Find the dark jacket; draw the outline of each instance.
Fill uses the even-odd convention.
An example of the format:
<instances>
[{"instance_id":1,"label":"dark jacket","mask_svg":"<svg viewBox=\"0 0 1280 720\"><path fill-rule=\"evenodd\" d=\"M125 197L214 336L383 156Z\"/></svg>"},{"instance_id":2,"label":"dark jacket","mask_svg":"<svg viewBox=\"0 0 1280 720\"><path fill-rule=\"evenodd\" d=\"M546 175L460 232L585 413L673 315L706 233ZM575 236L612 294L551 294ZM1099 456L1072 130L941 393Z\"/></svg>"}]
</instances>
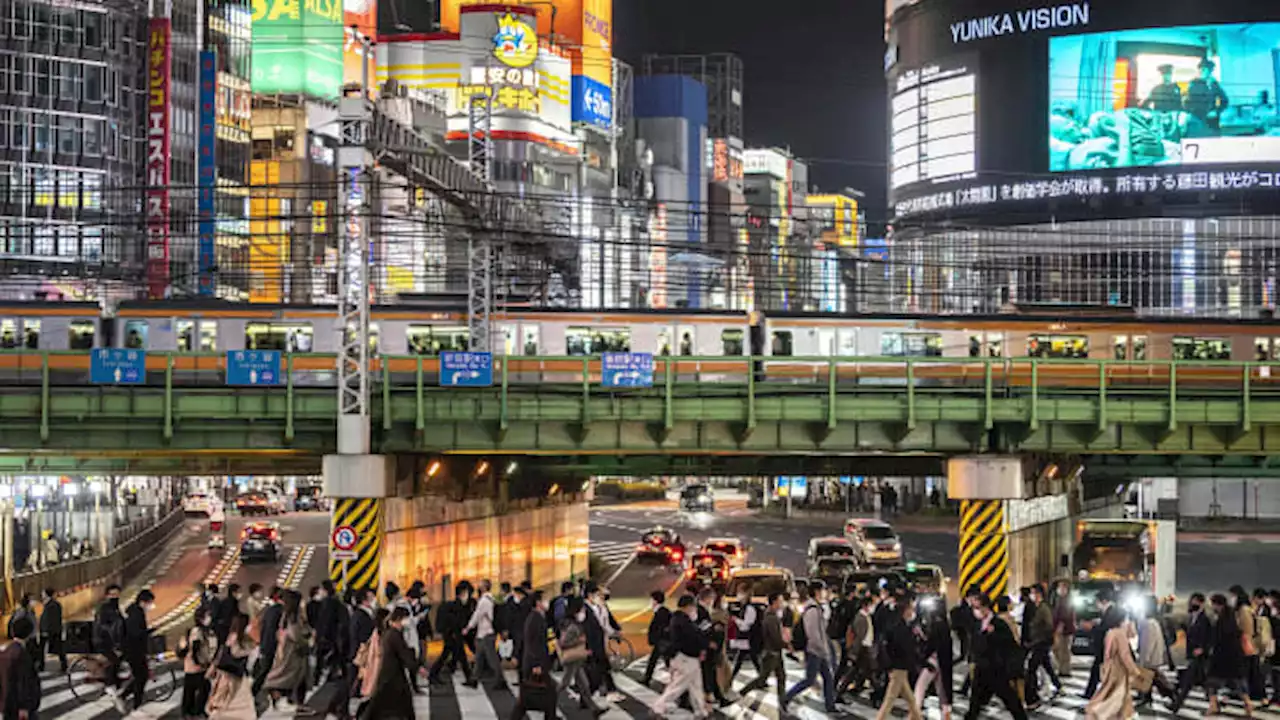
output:
<instances>
[{"instance_id":1,"label":"dark jacket","mask_svg":"<svg viewBox=\"0 0 1280 720\"><path fill-rule=\"evenodd\" d=\"M63 616L61 604L55 599L51 599L43 606L39 621L39 632L42 637L62 638L63 629Z\"/></svg>"},{"instance_id":2,"label":"dark jacket","mask_svg":"<svg viewBox=\"0 0 1280 720\"><path fill-rule=\"evenodd\" d=\"M1241 634L1233 612L1229 609L1219 614L1212 633L1212 653L1209 665L1209 675L1215 678L1236 680L1243 675L1244 659Z\"/></svg>"},{"instance_id":3,"label":"dark jacket","mask_svg":"<svg viewBox=\"0 0 1280 720\"><path fill-rule=\"evenodd\" d=\"M1006 623L998 618L992 616L985 630L981 625L975 625L972 640L972 653L976 671L984 673L998 681L1002 679L1007 680L1011 675L1009 671L1009 661L1018 649L1012 631Z\"/></svg>"},{"instance_id":4,"label":"dark jacket","mask_svg":"<svg viewBox=\"0 0 1280 720\"><path fill-rule=\"evenodd\" d=\"M1192 614L1189 620L1186 636L1186 649L1188 659L1195 657L1197 649L1201 650L1200 656L1205 657L1211 652L1213 641L1213 625L1205 612L1201 610Z\"/></svg>"},{"instance_id":5,"label":"dark jacket","mask_svg":"<svg viewBox=\"0 0 1280 720\"><path fill-rule=\"evenodd\" d=\"M1075 631L1076 621L1075 611L1071 603L1070 596L1062 596L1054 594L1055 600L1053 604L1052 617L1055 631L1059 631L1069 635Z\"/></svg>"},{"instance_id":6,"label":"dark jacket","mask_svg":"<svg viewBox=\"0 0 1280 720\"><path fill-rule=\"evenodd\" d=\"M94 623L94 637L93 641L95 650L101 652L111 649L118 649L123 641L124 635L124 618L119 608L118 599L102 601L95 612Z\"/></svg>"},{"instance_id":7,"label":"dark jacket","mask_svg":"<svg viewBox=\"0 0 1280 720\"><path fill-rule=\"evenodd\" d=\"M918 641L911 627L905 622L892 623L889 628L885 645L890 669L912 671L919 667Z\"/></svg>"},{"instance_id":8,"label":"dark jacket","mask_svg":"<svg viewBox=\"0 0 1280 720\"><path fill-rule=\"evenodd\" d=\"M664 606L659 606L654 612L653 616L649 624L647 632L647 640L650 646L655 647L660 643L668 641L669 631L672 615L671 610Z\"/></svg>"},{"instance_id":9,"label":"dark jacket","mask_svg":"<svg viewBox=\"0 0 1280 720\"><path fill-rule=\"evenodd\" d=\"M401 631L394 628L388 628L381 636L381 661L373 692L361 716L362 720L377 720L414 717L412 675L417 665L416 657L406 642Z\"/></svg>"},{"instance_id":10,"label":"dark jacket","mask_svg":"<svg viewBox=\"0 0 1280 720\"><path fill-rule=\"evenodd\" d=\"M522 676L526 678L531 676L533 668L541 668L543 677L549 677L551 670L551 658L548 649L547 626L545 613L534 611L529 613L525 621L522 632L522 652L519 665Z\"/></svg>"},{"instance_id":11,"label":"dark jacket","mask_svg":"<svg viewBox=\"0 0 1280 720\"><path fill-rule=\"evenodd\" d=\"M220 641L224 641L229 633L232 622L239 612L239 604L237 600L229 595L219 599L213 607L212 626Z\"/></svg>"},{"instance_id":12,"label":"dark jacket","mask_svg":"<svg viewBox=\"0 0 1280 720\"><path fill-rule=\"evenodd\" d=\"M526 622L532 613L534 604L532 596L526 596L523 600L513 605L509 618L511 623L509 632L512 638L522 637Z\"/></svg>"},{"instance_id":13,"label":"dark jacket","mask_svg":"<svg viewBox=\"0 0 1280 720\"><path fill-rule=\"evenodd\" d=\"M783 638L781 618L776 613L766 610L761 612L759 624L761 628L762 638L762 651L768 653L782 653L785 649L785 643Z\"/></svg>"},{"instance_id":14,"label":"dark jacket","mask_svg":"<svg viewBox=\"0 0 1280 720\"><path fill-rule=\"evenodd\" d=\"M141 606L134 602L128 606L125 614L124 629L124 636L122 645L123 653L126 658L137 659L145 658L148 653L151 630L147 625L146 614Z\"/></svg>"},{"instance_id":15,"label":"dark jacket","mask_svg":"<svg viewBox=\"0 0 1280 720\"><path fill-rule=\"evenodd\" d=\"M583 624L587 640L587 646L593 658L599 659L608 657L606 649L606 633L599 623L596 615L591 609L587 607L586 619Z\"/></svg>"},{"instance_id":16,"label":"dark jacket","mask_svg":"<svg viewBox=\"0 0 1280 720\"><path fill-rule=\"evenodd\" d=\"M672 646L675 651L697 659L708 647L706 634L700 630L685 612L674 612L670 626Z\"/></svg>"},{"instance_id":17,"label":"dark jacket","mask_svg":"<svg viewBox=\"0 0 1280 720\"><path fill-rule=\"evenodd\" d=\"M337 597L327 597L318 603L316 620L312 624L318 640L337 643L342 617L343 604Z\"/></svg>"},{"instance_id":18,"label":"dark jacket","mask_svg":"<svg viewBox=\"0 0 1280 720\"><path fill-rule=\"evenodd\" d=\"M441 605L437 614L436 628L445 641L461 639L461 633L471 615L464 604L457 599L445 602Z\"/></svg>"},{"instance_id":19,"label":"dark jacket","mask_svg":"<svg viewBox=\"0 0 1280 720\"><path fill-rule=\"evenodd\" d=\"M1053 614L1047 603L1042 602L1038 604L1028 605L1027 610L1032 611L1030 616L1024 615L1028 620L1024 621L1023 635L1024 645L1029 648L1033 648L1051 645L1053 641L1054 629Z\"/></svg>"},{"instance_id":20,"label":"dark jacket","mask_svg":"<svg viewBox=\"0 0 1280 720\"><path fill-rule=\"evenodd\" d=\"M1106 633L1111 629L1119 625L1123 618L1123 614L1113 602L1102 614L1095 624L1091 632L1093 652L1095 659L1105 656L1105 641Z\"/></svg>"},{"instance_id":21,"label":"dark jacket","mask_svg":"<svg viewBox=\"0 0 1280 720\"><path fill-rule=\"evenodd\" d=\"M369 641L375 628L373 616L358 607L352 614L349 625L350 637L346 654L348 661L353 661L360 647Z\"/></svg>"},{"instance_id":22,"label":"dark jacket","mask_svg":"<svg viewBox=\"0 0 1280 720\"><path fill-rule=\"evenodd\" d=\"M273 603L264 609L260 617L260 637L261 647L260 654L269 664L274 657L278 644L278 634L284 609L281 603Z\"/></svg>"},{"instance_id":23,"label":"dark jacket","mask_svg":"<svg viewBox=\"0 0 1280 720\"><path fill-rule=\"evenodd\" d=\"M0 666L4 668L4 698L3 717L7 720L17 720L19 711L33 712L39 710L42 694L41 683L34 656L22 642L14 642L5 647L0 653L3 657Z\"/></svg>"}]
</instances>

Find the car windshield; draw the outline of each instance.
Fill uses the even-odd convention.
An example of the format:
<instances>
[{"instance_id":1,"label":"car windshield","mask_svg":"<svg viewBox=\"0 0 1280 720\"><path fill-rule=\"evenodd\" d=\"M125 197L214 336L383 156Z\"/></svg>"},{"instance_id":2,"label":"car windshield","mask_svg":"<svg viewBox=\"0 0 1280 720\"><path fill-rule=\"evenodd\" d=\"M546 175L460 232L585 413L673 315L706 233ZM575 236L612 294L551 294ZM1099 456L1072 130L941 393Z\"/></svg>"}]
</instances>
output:
<instances>
[{"instance_id":1,"label":"car windshield","mask_svg":"<svg viewBox=\"0 0 1280 720\"><path fill-rule=\"evenodd\" d=\"M268 527L256 526L247 527L246 533L250 536L268 536L272 533L272 529Z\"/></svg>"},{"instance_id":2,"label":"car windshield","mask_svg":"<svg viewBox=\"0 0 1280 720\"><path fill-rule=\"evenodd\" d=\"M653 532L645 534L642 538L643 542L656 545L668 543L672 541L672 535L668 532L663 531L661 532Z\"/></svg>"},{"instance_id":3,"label":"car windshield","mask_svg":"<svg viewBox=\"0 0 1280 720\"><path fill-rule=\"evenodd\" d=\"M688 499L697 498L704 495L709 495L709 490L708 486L700 485L695 486L690 486L684 489L682 493L682 497Z\"/></svg>"},{"instance_id":4,"label":"car windshield","mask_svg":"<svg viewBox=\"0 0 1280 720\"><path fill-rule=\"evenodd\" d=\"M853 556L853 551L852 547L844 543L822 543L815 548L814 553L816 557L843 556Z\"/></svg>"},{"instance_id":5,"label":"car windshield","mask_svg":"<svg viewBox=\"0 0 1280 720\"><path fill-rule=\"evenodd\" d=\"M706 547L708 551L730 554L736 554L737 549L736 546L730 543L708 543Z\"/></svg>"},{"instance_id":6,"label":"car windshield","mask_svg":"<svg viewBox=\"0 0 1280 720\"><path fill-rule=\"evenodd\" d=\"M317 487L305 487L297 489L297 497L310 497L314 498L320 496L321 492L321 488Z\"/></svg>"},{"instance_id":7,"label":"car windshield","mask_svg":"<svg viewBox=\"0 0 1280 720\"><path fill-rule=\"evenodd\" d=\"M937 572L932 569L909 569L904 572L908 580L913 583L935 583L938 581Z\"/></svg>"},{"instance_id":8,"label":"car windshield","mask_svg":"<svg viewBox=\"0 0 1280 720\"><path fill-rule=\"evenodd\" d=\"M723 557L716 555L704 554L696 556L693 562L696 566L704 568L714 568L723 566L725 563Z\"/></svg>"},{"instance_id":9,"label":"car windshield","mask_svg":"<svg viewBox=\"0 0 1280 720\"><path fill-rule=\"evenodd\" d=\"M824 576L830 576L834 575L841 576L852 574L856 569L856 565L852 559L848 558L824 558L817 563L817 575Z\"/></svg>"},{"instance_id":10,"label":"car windshield","mask_svg":"<svg viewBox=\"0 0 1280 720\"><path fill-rule=\"evenodd\" d=\"M771 594L776 593L785 594L789 592L785 576L780 574L773 574L769 575L743 576L734 578L728 590L728 596L735 597L745 589L750 597L766 597Z\"/></svg>"},{"instance_id":11,"label":"car windshield","mask_svg":"<svg viewBox=\"0 0 1280 720\"><path fill-rule=\"evenodd\" d=\"M863 529L864 534L868 539L875 540L887 540L895 538L895 534L891 527L883 526L868 526Z\"/></svg>"}]
</instances>

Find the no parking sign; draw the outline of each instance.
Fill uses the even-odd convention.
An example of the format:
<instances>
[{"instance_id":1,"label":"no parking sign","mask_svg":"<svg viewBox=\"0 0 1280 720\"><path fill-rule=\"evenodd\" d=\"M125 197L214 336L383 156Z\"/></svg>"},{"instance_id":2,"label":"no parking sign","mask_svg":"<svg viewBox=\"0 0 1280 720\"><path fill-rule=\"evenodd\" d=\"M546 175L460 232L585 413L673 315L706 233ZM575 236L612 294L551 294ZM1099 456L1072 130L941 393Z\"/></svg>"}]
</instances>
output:
<instances>
[{"instance_id":1,"label":"no parking sign","mask_svg":"<svg viewBox=\"0 0 1280 720\"><path fill-rule=\"evenodd\" d=\"M358 555L355 549L359 539L355 529L349 526L338 526L332 531L330 556L332 560L348 561L357 559Z\"/></svg>"}]
</instances>

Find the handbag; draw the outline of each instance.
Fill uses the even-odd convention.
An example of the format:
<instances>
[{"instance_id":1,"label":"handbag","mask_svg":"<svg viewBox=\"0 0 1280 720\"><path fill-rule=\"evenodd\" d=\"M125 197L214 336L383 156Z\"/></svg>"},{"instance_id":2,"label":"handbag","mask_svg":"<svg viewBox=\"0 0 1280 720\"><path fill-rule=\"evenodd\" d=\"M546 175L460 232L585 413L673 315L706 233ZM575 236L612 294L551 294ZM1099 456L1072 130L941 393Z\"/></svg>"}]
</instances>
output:
<instances>
[{"instance_id":1,"label":"handbag","mask_svg":"<svg viewBox=\"0 0 1280 720\"><path fill-rule=\"evenodd\" d=\"M217 662L215 666L218 671L223 672L234 677L243 678L247 673L247 657L241 658L232 654L229 647L224 646L219 653Z\"/></svg>"},{"instance_id":2,"label":"handbag","mask_svg":"<svg viewBox=\"0 0 1280 720\"><path fill-rule=\"evenodd\" d=\"M560 649L559 656L561 663L566 665L572 663L584 661L589 657L589 651L585 642L573 647Z\"/></svg>"}]
</instances>

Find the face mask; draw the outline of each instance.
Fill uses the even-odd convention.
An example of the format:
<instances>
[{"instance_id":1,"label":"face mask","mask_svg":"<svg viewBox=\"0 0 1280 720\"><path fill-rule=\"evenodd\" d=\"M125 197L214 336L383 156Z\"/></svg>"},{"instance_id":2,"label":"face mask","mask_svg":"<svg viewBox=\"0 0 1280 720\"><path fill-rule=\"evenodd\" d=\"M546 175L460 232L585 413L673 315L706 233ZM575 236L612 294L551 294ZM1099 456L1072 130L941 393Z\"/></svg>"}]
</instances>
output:
<instances>
[{"instance_id":1,"label":"face mask","mask_svg":"<svg viewBox=\"0 0 1280 720\"><path fill-rule=\"evenodd\" d=\"M201 623L203 627L204 626L207 627L211 625L211 619L207 618L202 619Z\"/></svg>"},{"instance_id":2,"label":"face mask","mask_svg":"<svg viewBox=\"0 0 1280 720\"><path fill-rule=\"evenodd\" d=\"M576 620L579 622L584 622L586 618L586 612L579 612L576 616Z\"/></svg>"}]
</instances>

